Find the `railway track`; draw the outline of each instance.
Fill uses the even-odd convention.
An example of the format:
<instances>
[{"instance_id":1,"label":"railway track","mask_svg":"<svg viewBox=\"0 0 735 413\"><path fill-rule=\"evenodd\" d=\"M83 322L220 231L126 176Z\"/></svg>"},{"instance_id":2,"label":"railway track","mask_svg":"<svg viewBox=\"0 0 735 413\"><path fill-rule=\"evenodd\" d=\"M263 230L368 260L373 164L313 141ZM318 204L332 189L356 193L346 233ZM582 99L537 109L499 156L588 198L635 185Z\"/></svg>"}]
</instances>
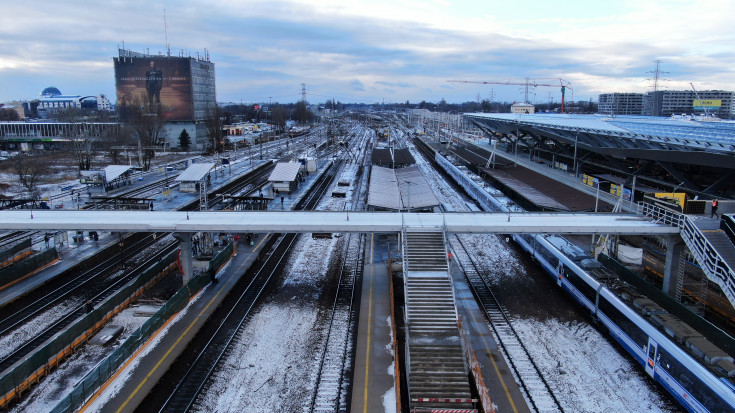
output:
<instances>
[{"instance_id":1,"label":"railway track","mask_svg":"<svg viewBox=\"0 0 735 413\"><path fill-rule=\"evenodd\" d=\"M89 293L89 288L94 291L91 296L87 295L87 299L95 306L104 300L141 273L153 263L176 248L176 243L170 243L152 257L146 260L131 271L125 272L122 276L108 282L102 281L102 286L92 286L93 283L100 283L99 279L114 272L120 263L120 259L117 255L111 257L94 268L58 288L44 297L14 312L3 319L0 325L2 329L1 336L16 329L28 321L73 295L82 296ZM70 325L73 321L85 314L84 305L77 305L46 327L37 332L26 340L13 351L0 360L0 371L4 371L32 352L47 340ZM149 236L137 243L134 250L138 253L150 247L152 243Z\"/></svg>"},{"instance_id":2,"label":"railway track","mask_svg":"<svg viewBox=\"0 0 735 413\"><path fill-rule=\"evenodd\" d=\"M344 381L345 376L350 377L353 364L352 349L356 338L357 324L359 320L359 294L363 271L363 260L364 234L350 234L348 241L348 245L343 256L336 296L331 311L331 315L324 345L321 352L321 358L316 376L316 385L311 399L310 412L348 412L350 407L351 383Z\"/></svg>"},{"instance_id":3,"label":"railway track","mask_svg":"<svg viewBox=\"0 0 735 413\"><path fill-rule=\"evenodd\" d=\"M273 248L267 258L257 270L251 281L240 293L235 303L228 312L221 320L216 330L194 361L190 365L160 409L159 412L181 412L190 410L195 404L205 388L210 377L238 341L242 328L250 318L251 312L274 275L280 272L285 264L291 246L297 241L299 234L272 235ZM302 210L309 210L314 209L334 179L340 163L335 161L322 179L310 190L309 194L297 203L295 209Z\"/></svg>"},{"instance_id":4,"label":"railway track","mask_svg":"<svg viewBox=\"0 0 735 413\"><path fill-rule=\"evenodd\" d=\"M322 348L319 367L316 373L316 383L310 405L310 412L348 412L350 408L351 382L346 382L344 377L351 377L354 364L354 347L359 319L360 295L364 264L364 234L349 234L345 251L341 261L339 280L324 344ZM358 183L353 193L357 198L353 204L352 210L361 210L364 165L360 165L356 179ZM367 137L363 135L360 144ZM364 155L361 159L367 159Z\"/></svg>"},{"instance_id":5,"label":"railway track","mask_svg":"<svg viewBox=\"0 0 735 413\"><path fill-rule=\"evenodd\" d=\"M457 234L453 234L448 239L460 266L480 307L488 319L496 339L532 408L538 412L564 411L559 401L525 346L515 330L505 308L494 295L488 283L481 274L465 245Z\"/></svg>"}]
</instances>

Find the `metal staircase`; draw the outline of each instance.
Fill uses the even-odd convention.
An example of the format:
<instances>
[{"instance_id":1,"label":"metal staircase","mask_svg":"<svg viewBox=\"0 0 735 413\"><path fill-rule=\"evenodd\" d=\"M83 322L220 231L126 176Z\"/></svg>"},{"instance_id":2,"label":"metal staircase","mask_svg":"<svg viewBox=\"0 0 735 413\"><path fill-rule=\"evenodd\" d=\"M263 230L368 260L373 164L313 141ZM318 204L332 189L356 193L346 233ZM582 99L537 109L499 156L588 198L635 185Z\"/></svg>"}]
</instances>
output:
<instances>
[{"instance_id":1,"label":"metal staircase","mask_svg":"<svg viewBox=\"0 0 735 413\"><path fill-rule=\"evenodd\" d=\"M679 227L681 236L695 260L700 266L709 280L717 284L734 307L735 305L735 247L723 231L718 228L717 221L704 219L694 220L686 215L674 212L651 204L640 202L638 206L638 212L651 217L660 222Z\"/></svg>"},{"instance_id":2,"label":"metal staircase","mask_svg":"<svg viewBox=\"0 0 735 413\"><path fill-rule=\"evenodd\" d=\"M457 315L454 292L449 270L444 232L439 229L434 232L416 232L404 227L402 235L404 278L406 341L406 358L408 391L412 410L431 409L473 409L467 367L457 324Z\"/></svg>"}]
</instances>

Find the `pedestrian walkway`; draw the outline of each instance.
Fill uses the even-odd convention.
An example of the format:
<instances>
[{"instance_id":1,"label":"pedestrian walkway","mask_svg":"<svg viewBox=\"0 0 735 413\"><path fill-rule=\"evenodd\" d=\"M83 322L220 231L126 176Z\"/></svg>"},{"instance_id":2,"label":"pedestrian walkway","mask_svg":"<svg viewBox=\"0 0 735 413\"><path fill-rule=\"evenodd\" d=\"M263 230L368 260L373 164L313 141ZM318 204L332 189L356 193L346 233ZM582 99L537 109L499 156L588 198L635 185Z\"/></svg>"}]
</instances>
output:
<instances>
[{"instance_id":1,"label":"pedestrian walkway","mask_svg":"<svg viewBox=\"0 0 735 413\"><path fill-rule=\"evenodd\" d=\"M391 311L392 302L391 297L390 278L388 270L388 257L389 237L384 234L369 234L366 245L360 316L357 338L351 408L353 413L382 412L396 405L395 366L394 362ZM395 235L392 248L396 248Z\"/></svg>"},{"instance_id":2,"label":"pedestrian walkway","mask_svg":"<svg viewBox=\"0 0 735 413\"><path fill-rule=\"evenodd\" d=\"M455 290L457 310L462 321L464 327L469 333L470 343L477 359L485 386L492 402L496 407L496 412L530 413L530 410L512 373L492 334L487 318L479 307L461 270L455 261L451 266L451 270Z\"/></svg>"},{"instance_id":3,"label":"pedestrian walkway","mask_svg":"<svg viewBox=\"0 0 735 413\"><path fill-rule=\"evenodd\" d=\"M229 264L217 276L219 282L209 285L193 298L189 306L170 320L141 347L137 356L126 362L123 366L87 403L81 410L92 412L109 412L132 411L138 406L176 359L186 348L190 340L195 336L237 281L247 270L257 258L268 237L263 235L255 246L245 245L244 240L239 246L238 251Z\"/></svg>"}]
</instances>

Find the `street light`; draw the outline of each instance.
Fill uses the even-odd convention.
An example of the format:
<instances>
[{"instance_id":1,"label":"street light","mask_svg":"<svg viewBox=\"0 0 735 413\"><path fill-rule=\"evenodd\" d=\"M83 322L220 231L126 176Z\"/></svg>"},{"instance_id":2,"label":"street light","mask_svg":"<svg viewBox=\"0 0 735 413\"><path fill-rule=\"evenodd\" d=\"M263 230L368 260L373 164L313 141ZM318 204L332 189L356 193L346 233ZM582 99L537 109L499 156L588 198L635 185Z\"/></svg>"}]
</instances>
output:
<instances>
[{"instance_id":1,"label":"street light","mask_svg":"<svg viewBox=\"0 0 735 413\"><path fill-rule=\"evenodd\" d=\"M407 212L411 213L410 212L411 204L411 182L409 181L404 181L407 183L408 187L408 194L407 198L408 198L407 208Z\"/></svg>"}]
</instances>

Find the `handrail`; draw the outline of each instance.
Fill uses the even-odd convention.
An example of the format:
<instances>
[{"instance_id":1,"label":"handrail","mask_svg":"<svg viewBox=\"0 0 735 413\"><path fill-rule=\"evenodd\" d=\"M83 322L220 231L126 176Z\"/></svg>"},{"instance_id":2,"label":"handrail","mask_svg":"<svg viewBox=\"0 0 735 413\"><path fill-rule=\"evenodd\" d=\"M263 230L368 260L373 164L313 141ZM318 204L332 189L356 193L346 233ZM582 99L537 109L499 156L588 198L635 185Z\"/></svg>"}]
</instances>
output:
<instances>
[{"instance_id":1,"label":"handrail","mask_svg":"<svg viewBox=\"0 0 735 413\"><path fill-rule=\"evenodd\" d=\"M681 237L709 280L717 284L731 303L735 307L735 271L731 268L701 231L687 215L645 202L638 202L638 213L654 218L658 222L679 228Z\"/></svg>"}]
</instances>

